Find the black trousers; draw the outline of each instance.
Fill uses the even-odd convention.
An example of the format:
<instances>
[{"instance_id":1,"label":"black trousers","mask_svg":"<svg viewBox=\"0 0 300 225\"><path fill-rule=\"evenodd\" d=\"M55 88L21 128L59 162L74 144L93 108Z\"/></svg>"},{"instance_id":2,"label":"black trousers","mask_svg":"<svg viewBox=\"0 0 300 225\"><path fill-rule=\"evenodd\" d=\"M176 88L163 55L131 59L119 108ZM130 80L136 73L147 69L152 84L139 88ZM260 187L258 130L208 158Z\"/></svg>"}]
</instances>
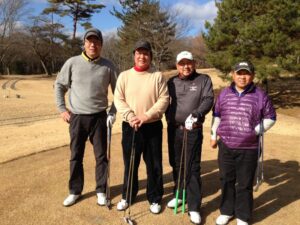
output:
<instances>
[{"instance_id":1,"label":"black trousers","mask_svg":"<svg viewBox=\"0 0 300 225\"><path fill-rule=\"evenodd\" d=\"M200 164L201 160L202 144L203 139L202 128L198 128L187 132L186 167L186 198L188 206L188 211L195 211L199 212L200 210L202 198L201 189L201 169ZM178 186L178 177L180 169L180 164L181 156L183 141L183 136L184 130L174 126L168 124L168 139L169 161L170 164L173 169L173 179L175 184L174 189L174 196ZM184 173L184 169L182 165L180 184L180 191L179 196L182 200L183 181Z\"/></svg>"},{"instance_id":2,"label":"black trousers","mask_svg":"<svg viewBox=\"0 0 300 225\"><path fill-rule=\"evenodd\" d=\"M108 162L107 157L107 132L106 121L107 115L105 111L96 114L88 115L84 115L72 114L71 116L69 129L71 142L70 145L71 152L70 165L70 169L69 190L71 194L79 194L82 192L84 183L84 177L83 160L86 142L88 138L93 146L96 163L95 171L96 187L96 193L107 191L106 190L107 166Z\"/></svg>"},{"instance_id":3,"label":"black trousers","mask_svg":"<svg viewBox=\"0 0 300 225\"><path fill-rule=\"evenodd\" d=\"M253 185L255 174L257 164L258 154L257 150L250 149L246 150L232 149L228 148L221 140L218 143L219 148L218 159L220 173L221 187L221 199L220 210L221 214L228 215L234 215L238 218L244 221L249 221L251 217L252 213L253 205Z\"/></svg>"},{"instance_id":4,"label":"black trousers","mask_svg":"<svg viewBox=\"0 0 300 225\"><path fill-rule=\"evenodd\" d=\"M134 202L139 189L138 184L138 170L140 162L141 156L143 153L143 158L146 165L147 175L147 186L146 193L149 203L161 203L162 198L163 194L163 186L162 153L162 121L157 121L152 123L147 124L143 124L138 130L135 135L135 158L134 163L133 178L132 197L131 201ZM127 122L123 122L122 127L122 144L123 150L124 172L124 176L122 196L123 199L126 199L128 177L129 175L130 158L132 147L132 143L133 129ZM130 195L129 193L127 200L129 203Z\"/></svg>"}]
</instances>

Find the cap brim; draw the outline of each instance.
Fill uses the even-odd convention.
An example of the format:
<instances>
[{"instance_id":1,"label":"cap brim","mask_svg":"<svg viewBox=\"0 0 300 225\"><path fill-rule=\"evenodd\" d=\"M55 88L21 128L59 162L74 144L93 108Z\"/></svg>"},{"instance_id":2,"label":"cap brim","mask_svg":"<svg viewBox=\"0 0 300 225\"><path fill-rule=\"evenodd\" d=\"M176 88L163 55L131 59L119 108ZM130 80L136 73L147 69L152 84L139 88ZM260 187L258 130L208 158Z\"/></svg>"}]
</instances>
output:
<instances>
[{"instance_id":1,"label":"cap brim","mask_svg":"<svg viewBox=\"0 0 300 225\"><path fill-rule=\"evenodd\" d=\"M89 33L85 35L85 39L87 39L89 37L94 36L100 40L100 38L98 34L94 32L89 32Z\"/></svg>"},{"instance_id":2,"label":"cap brim","mask_svg":"<svg viewBox=\"0 0 300 225\"><path fill-rule=\"evenodd\" d=\"M238 72L242 70L246 70L247 71L251 74L253 74L253 70L252 72L249 68L240 68L234 71L237 72Z\"/></svg>"},{"instance_id":3,"label":"cap brim","mask_svg":"<svg viewBox=\"0 0 300 225\"><path fill-rule=\"evenodd\" d=\"M148 48L143 46L139 46L141 47L136 47L133 52L134 52L139 49L143 49L148 51L152 51Z\"/></svg>"},{"instance_id":4,"label":"cap brim","mask_svg":"<svg viewBox=\"0 0 300 225\"><path fill-rule=\"evenodd\" d=\"M177 63L178 63L183 60L185 59L190 61L194 61L194 59L186 58L182 58L178 60Z\"/></svg>"}]
</instances>

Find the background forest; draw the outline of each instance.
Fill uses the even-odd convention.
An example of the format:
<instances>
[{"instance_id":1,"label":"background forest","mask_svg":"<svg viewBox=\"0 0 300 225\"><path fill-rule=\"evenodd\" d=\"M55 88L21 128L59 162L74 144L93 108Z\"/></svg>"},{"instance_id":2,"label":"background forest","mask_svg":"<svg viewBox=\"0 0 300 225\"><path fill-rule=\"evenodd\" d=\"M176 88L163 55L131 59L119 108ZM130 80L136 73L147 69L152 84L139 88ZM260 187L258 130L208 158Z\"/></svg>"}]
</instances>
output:
<instances>
[{"instance_id":1,"label":"background forest","mask_svg":"<svg viewBox=\"0 0 300 225\"><path fill-rule=\"evenodd\" d=\"M207 22L204 31L195 36L188 36L188 31L191 25L188 20L178 20L181 11L171 12L160 6L160 1L150 0L120 0L121 10L113 8L110 15L117 18L122 22L122 26L118 28L117 35L105 36L102 55L112 60L121 71L132 66L132 47L137 39L147 39L153 45L153 65L160 70L165 70L174 68L175 55L182 50L189 50L194 54L199 68L214 67L223 72L224 76L228 73L235 62L242 59L248 59L253 61L257 68L258 77L260 81L266 81L270 78L275 79L281 74L288 74L299 76L300 66L300 2L296 0L232 0L214 1L219 13L212 23ZM91 17L100 12L106 6L95 0L47 0L48 4L41 14L27 18L29 22L21 27L16 25L20 19L26 17L26 8L30 2L26 0L0 0L0 74L6 75L13 74L46 74L50 76L57 73L67 58L79 54L82 50L82 37L78 33L78 26L86 29L93 26L97 27L97 24L91 24ZM72 18L72 34L66 32L66 26L54 20L55 16L63 17L67 16Z\"/></svg>"}]
</instances>

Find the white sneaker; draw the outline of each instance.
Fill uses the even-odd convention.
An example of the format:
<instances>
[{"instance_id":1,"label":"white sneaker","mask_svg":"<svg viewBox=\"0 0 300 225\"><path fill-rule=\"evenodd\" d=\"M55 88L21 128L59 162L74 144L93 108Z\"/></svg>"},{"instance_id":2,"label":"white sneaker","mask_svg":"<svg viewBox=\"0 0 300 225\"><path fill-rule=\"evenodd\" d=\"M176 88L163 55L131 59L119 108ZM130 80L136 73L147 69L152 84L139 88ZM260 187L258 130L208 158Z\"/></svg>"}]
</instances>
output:
<instances>
[{"instance_id":1,"label":"white sneaker","mask_svg":"<svg viewBox=\"0 0 300 225\"><path fill-rule=\"evenodd\" d=\"M237 225L248 225L248 222L243 221L239 219L237 219Z\"/></svg>"},{"instance_id":2,"label":"white sneaker","mask_svg":"<svg viewBox=\"0 0 300 225\"><path fill-rule=\"evenodd\" d=\"M228 224L229 220L234 216L224 215L220 215L216 220L216 225L224 225Z\"/></svg>"},{"instance_id":3,"label":"white sneaker","mask_svg":"<svg viewBox=\"0 0 300 225\"><path fill-rule=\"evenodd\" d=\"M118 209L116 210L121 211L125 210L128 206L128 204L125 199L121 199L119 203L118 201L117 208Z\"/></svg>"},{"instance_id":4,"label":"white sneaker","mask_svg":"<svg viewBox=\"0 0 300 225\"><path fill-rule=\"evenodd\" d=\"M201 217L199 212L194 211L190 211L189 213L190 219L191 222L195 224L200 224L201 222Z\"/></svg>"},{"instance_id":5,"label":"white sneaker","mask_svg":"<svg viewBox=\"0 0 300 225\"><path fill-rule=\"evenodd\" d=\"M150 205L150 209L151 213L155 214L159 214L161 210L161 205L157 203L153 203Z\"/></svg>"},{"instance_id":6,"label":"white sneaker","mask_svg":"<svg viewBox=\"0 0 300 225\"><path fill-rule=\"evenodd\" d=\"M174 198L168 202L167 207L170 208L175 208L176 202L176 198ZM182 200L180 199L178 199L178 205L179 207L182 203Z\"/></svg>"},{"instance_id":7,"label":"white sneaker","mask_svg":"<svg viewBox=\"0 0 300 225\"><path fill-rule=\"evenodd\" d=\"M67 207L68 206L70 206L76 203L77 199L78 200L80 196L81 195L69 194L69 196L64 200L63 205Z\"/></svg>"},{"instance_id":8,"label":"white sneaker","mask_svg":"<svg viewBox=\"0 0 300 225\"><path fill-rule=\"evenodd\" d=\"M107 205L106 204L106 194L104 193L97 193L97 204L101 206Z\"/></svg>"}]
</instances>

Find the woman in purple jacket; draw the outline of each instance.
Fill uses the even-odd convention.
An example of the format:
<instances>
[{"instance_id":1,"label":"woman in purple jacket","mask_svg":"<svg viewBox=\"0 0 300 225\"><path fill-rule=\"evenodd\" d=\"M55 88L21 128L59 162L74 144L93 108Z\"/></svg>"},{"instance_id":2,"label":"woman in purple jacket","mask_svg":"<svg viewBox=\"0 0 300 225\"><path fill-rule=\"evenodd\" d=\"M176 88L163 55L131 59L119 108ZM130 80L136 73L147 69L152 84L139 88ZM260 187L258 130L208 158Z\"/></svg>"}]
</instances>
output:
<instances>
[{"instance_id":1,"label":"woman in purple jacket","mask_svg":"<svg viewBox=\"0 0 300 225\"><path fill-rule=\"evenodd\" d=\"M274 125L276 118L276 113L270 99L264 91L254 85L253 81L255 74L254 67L251 62L244 61L236 64L232 72L233 83L221 92L216 101L213 111L213 120L211 134L211 147L215 148L219 147L218 157L221 185L221 199L220 210L221 214L216 221L216 225L225 225L235 216L237 220L237 225L247 225L251 217L253 206L253 183L257 166L259 137L258 136L261 130L265 131L269 129ZM263 129L259 128L262 121ZM220 138L217 142L217 136Z\"/></svg>"}]
</instances>

